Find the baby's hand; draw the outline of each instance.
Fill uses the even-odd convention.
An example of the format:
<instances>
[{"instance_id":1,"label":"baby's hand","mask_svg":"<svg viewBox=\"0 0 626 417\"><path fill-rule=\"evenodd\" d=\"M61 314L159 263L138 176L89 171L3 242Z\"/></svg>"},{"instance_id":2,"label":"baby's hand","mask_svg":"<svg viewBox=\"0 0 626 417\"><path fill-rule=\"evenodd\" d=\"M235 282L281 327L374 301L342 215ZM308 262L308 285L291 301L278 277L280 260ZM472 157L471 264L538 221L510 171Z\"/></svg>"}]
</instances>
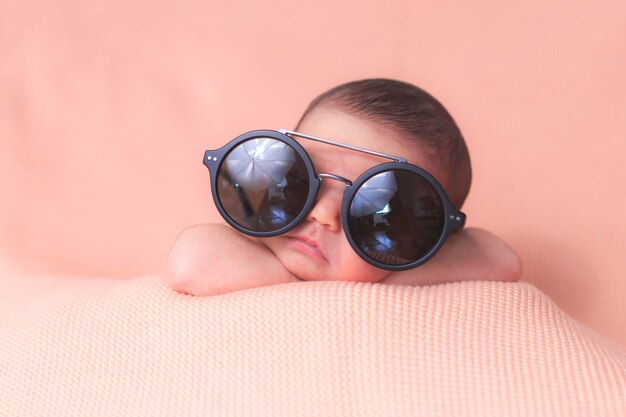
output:
<instances>
[{"instance_id":1,"label":"baby's hand","mask_svg":"<svg viewBox=\"0 0 626 417\"><path fill-rule=\"evenodd\" d=\"M518 254L507 244L501 239L486 230L478 228L466 228L451 235L437 254L425 264L410 270L393 272L380 282L385 283L404 285L428 285L448 282L472 280L517 281L522 273L522 263Z\"/></svg>"},{"instance_id":2,"label":"baby's hand","mask_svg":"<svg viewBox=\"0 0 626 417\"><path fill-rule=\"evenodd\" d=\"M203 224L192 226L184 230L177 238L168 257L165 274L168 285L179 292L202 296L215 295L245 289L281 283L300 281L287 270L267 247L225 225L219 224Z\"/></svg>"}]
</instances>

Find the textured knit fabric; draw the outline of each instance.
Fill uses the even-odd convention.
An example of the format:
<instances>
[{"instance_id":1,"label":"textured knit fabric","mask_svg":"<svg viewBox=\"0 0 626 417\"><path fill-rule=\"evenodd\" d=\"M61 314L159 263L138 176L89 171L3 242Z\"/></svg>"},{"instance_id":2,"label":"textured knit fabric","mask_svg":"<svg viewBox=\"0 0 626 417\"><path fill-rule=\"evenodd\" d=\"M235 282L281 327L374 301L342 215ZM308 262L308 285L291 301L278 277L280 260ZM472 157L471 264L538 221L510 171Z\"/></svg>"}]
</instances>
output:
<instances>
[{"instance_id":1,"label":"textured knit fabric","mask_svg":"<svg viewBox=\"0 0 626 417\"><path fill-rule=\"evenodd\" d=\"M0 323L0 416L16 416L431 416L626 416L626 356L622 349L571 319L537 288L525 283L467 282L421 287L329 281L292 283L252 289L211 297L193 297L169 290L160 276L145 276L126 282L71 285L22 302L3 314Z\"/></svg>"}]
</instances>

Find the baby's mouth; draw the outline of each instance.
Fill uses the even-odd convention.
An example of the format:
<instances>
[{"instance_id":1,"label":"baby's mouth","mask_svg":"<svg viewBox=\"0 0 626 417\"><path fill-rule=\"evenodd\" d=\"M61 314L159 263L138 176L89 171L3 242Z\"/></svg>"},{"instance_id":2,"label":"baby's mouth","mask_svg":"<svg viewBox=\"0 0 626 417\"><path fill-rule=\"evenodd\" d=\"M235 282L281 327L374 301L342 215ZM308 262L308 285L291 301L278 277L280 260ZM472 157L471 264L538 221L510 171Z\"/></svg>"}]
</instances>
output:
<instances>
[{"instance_id":1,"label":"baby's mouth","mask_svg":"<svg viewBox=\"0 0 626 417\"><path fill-rule=\"evenodd\" d=\"M291 246L295 249L300 251L314 258L327 261L326 257L324 255L320 249L317 241L313 239L306 236L287 236L286 238Z\"/></svg>"}]
</instances>

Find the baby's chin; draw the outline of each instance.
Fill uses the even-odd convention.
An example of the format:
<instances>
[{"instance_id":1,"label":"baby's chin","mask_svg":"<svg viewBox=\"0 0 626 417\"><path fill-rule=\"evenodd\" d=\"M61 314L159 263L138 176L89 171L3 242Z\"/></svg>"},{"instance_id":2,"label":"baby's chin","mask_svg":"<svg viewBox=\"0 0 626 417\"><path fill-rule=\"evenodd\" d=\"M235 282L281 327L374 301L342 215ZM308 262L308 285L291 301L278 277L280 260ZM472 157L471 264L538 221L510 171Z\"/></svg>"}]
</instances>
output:
<instances>
[{"instance_id":1,"label":"baby's chin","mask_svg":"<svg viewBox=\"0 0 626 417\"><path fill-rule=\"evenodd\" d=\"M291 264L285 263L286 268L295 276L305 281L335 281L356 282L373 283L378 282L385 278L389 273L389 271L385 271L372 266L356 268L333 268L333 264L329 263L327 268L306 268L300 263Z\"/></svg>"},{"instance_id":2,"label":"baby's chin","mask_svg":"<svg viewBox=\"0 0 626 417\"><path fill-rule=\"evenodd\" d=\"M284 244L286 243L283 239L278 241L268 241L268 246L286 269L293 275L302 280L309 281L340 281L363 282L373 283L383 280L390 272L380 269L366 262L355 254L346 256L342 259L339 257L323 258L311 255Z\"/></svg>"},{"instance_id":3,"label":"baby's chin","mask_svg":"<svg viewBox=\"0 0 626 417\"><path fill-rule=\"evenodd\" d=\"M377 278L357 276L353 277L340 277L342 278L334 277L336 278L330 277L332 278L324 277L314 276L311 278L306 278L298 277L305 281L335 281L354 282L373 283L381 281L384 278Z\"/></svg>"}]
</instances>

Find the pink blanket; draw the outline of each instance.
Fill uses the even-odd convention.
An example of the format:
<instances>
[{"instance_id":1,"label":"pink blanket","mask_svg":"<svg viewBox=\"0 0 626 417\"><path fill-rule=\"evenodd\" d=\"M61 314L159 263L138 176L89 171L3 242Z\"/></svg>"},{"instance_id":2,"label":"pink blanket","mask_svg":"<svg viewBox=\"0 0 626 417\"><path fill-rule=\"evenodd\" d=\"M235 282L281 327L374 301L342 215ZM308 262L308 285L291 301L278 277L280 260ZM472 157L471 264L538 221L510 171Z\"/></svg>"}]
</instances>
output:
<instances>
[{"instance_id":1,"label":"pink blanket","mask_svg":"<svg viewBox=\"0 0 626 417\"><path fill-rule=\"evenodd\" d=\"M280 416L626 416L626 353L567 316L542 292L527 283L467 282L425 287L413 287L345 282L302 282L252 289L214 297L195 297L177 293L166 287L161 276L145 276L127 282L81 281L23 300L0 319L0 416Z\"/></svg>"}]
</instances>

